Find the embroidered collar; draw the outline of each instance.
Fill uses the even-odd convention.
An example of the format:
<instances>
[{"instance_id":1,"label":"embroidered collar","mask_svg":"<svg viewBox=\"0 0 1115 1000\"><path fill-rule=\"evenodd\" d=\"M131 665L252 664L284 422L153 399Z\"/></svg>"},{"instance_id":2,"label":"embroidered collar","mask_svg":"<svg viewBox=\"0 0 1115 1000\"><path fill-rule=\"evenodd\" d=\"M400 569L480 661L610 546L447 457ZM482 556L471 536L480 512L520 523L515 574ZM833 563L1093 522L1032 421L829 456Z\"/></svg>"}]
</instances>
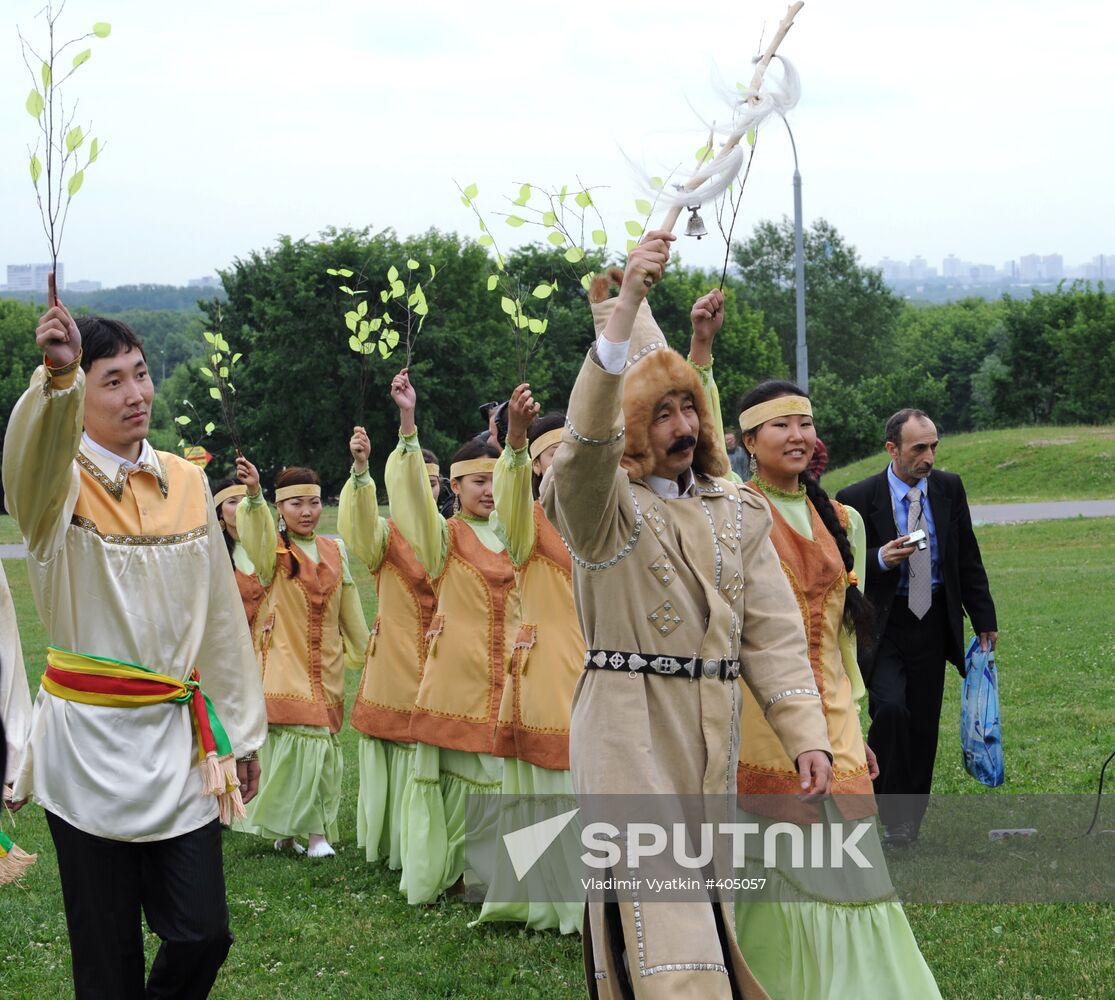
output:
<instances>
[{"instance_id":1,"label":"embroidered collar","mask_svg":"<svg viewBox=\"0 0 1115 1000\"><path fill-rule=\"evenodd\" d=\"M651 474L646 477L646 483L655 494L662 499L669 500L690 497L696 495L696 483L692 467L685 472L686 487L682 491L678 480L658 476Z\"/></svg>"},{"instance_id":2,"label":"embroidered collar","mask_svg":"<svg viewBox=\"0 0 1115 1000\"><path fill-rule=\"evenodd\" d=\"M121 501L128 475L133 470L150 474L156 479L164 499L168 496L168 479L157 454L148 441L144 440L138 462L134 463L105 449L83 433L80 448L76 460L115 500Z\"/></svg>"},{"instance_id":3,"label":"embroidered collar","mask_svg":"<svg viewBox=\"0 0 1115 1000\"><path fill-rule=\"evenodd\" d=\"M796 491L787 491L773 485L756 474L751 478L755 485L764 493L773 498L788 501L802 501L806 499L806 489L804 483L800 484Z\"/></svg>"}]
</instances>

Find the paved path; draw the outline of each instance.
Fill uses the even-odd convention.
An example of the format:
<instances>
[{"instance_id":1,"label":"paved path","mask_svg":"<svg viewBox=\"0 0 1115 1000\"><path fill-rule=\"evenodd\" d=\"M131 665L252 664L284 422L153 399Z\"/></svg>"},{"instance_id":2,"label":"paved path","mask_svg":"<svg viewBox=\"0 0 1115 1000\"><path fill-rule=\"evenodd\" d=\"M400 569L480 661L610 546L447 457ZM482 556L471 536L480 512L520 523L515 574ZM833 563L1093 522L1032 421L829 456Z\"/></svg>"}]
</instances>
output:
<instances>
[{"instance_id":1,"label":"paved path","mask_svg":"<svg viewBox=\"0 0 1115 1000\"><path fill-rule=\"evenodd\" d=\"M1076 500L1072 501L1011 504L971 505L971 510L974 523L979 524L1012 523L1041 520L1069 519L1079 517L1115 517L1115 500ZM0 559L23 559L27 552L22 543L10 544L0 544Z\"/></svg>"}]
</instances>

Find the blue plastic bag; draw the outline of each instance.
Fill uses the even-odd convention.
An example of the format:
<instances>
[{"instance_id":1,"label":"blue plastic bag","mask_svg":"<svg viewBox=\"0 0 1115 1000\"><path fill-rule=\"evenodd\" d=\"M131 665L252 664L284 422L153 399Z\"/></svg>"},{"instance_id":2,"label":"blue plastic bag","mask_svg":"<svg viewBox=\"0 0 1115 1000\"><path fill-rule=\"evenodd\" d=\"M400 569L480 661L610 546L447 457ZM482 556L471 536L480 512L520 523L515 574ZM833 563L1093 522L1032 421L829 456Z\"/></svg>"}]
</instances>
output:
<instances>
[{"instance_id":1,"label":"blue plastic bag","mask_svg":"<svg viewBox=\"0 0 1115 1000\"><path fill-rule=\"evenodd\" d=\"M964 767L969 774L988 787L996 787L1004 783L1005 777L997 674L994 651L981 652L978 637L973 637L968 646L965 659L966 670L961 697L960 736Z\"/></svg>"}]
</instances>

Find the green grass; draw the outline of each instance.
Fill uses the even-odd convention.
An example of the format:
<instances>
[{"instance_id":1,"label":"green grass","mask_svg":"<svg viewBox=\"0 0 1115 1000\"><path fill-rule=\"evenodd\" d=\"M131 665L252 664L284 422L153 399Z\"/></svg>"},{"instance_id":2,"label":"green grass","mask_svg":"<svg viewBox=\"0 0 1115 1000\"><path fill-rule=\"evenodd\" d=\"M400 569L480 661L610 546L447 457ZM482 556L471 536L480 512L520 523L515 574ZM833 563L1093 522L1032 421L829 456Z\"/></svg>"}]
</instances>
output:
<instances>
[{"instance_id":1,"label":"green grass","mask_svg":"<svg viewBox=\"0 0 1115 1000\"><path fill-rule=\"evenodd\" d=\"M1115 425L1062 427L1045 426L942 436L937 456L937 467L962 476L970 503L1000 503L1115 498ZM825 473L823 485L832 496L841 488L882 470L890 459L883 449L876 455Z\"/></svg>"},{"instance_id":2,"label":"green grass","mask_svg":"<svg viewBox=\"0 0 1115 1000\"><path fill-rule=\"evenodd\" d=\"M280 997L485 998L582 997L580 940L502 927L467 928L476 908L457 901L412 909L399 899L395 876L365 862L355 843L356 766L354 733L343 731L347 767L338 858L324 863L276 857L265 843L235 833L226 836L226 876L236 942L213 995L228 1000ZM992 796L1025 792L1094 793L1099 764L1110 753L1115 702L1110 682L1115 633L1110 608L1115 607L1115 519L981 527L978 531L999 612L1001 640L999 657L1008 781L1000 790L985 790L963 772L958 747L959 677L950 669L934 791ZM1115 905L1059 905L919 904L906 907L913 930L947 1000L1107 1000L1115 991ZM40 810L30 806L18 815L17 839L41 858L22 885L1 890L0 996L37 998L69 995L68 946L53 851ZM31 675L36 675L45 638L32 606L24 564L6 560ZM371 583L362 567L357 576L367 602ZM1113 826L1115 807L1107 800L1103 817Z\"/></svg>"}]
</instances>

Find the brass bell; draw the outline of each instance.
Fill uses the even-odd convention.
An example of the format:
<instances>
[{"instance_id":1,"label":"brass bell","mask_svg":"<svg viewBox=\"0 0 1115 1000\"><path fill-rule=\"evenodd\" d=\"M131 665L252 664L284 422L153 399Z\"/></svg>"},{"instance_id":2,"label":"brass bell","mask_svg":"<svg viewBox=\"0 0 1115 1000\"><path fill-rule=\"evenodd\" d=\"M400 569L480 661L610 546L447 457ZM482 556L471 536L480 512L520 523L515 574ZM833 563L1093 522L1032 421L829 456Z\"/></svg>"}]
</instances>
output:
<instances>
[{"instance_id":1,"label":"brass bell","mask_svg":"<svg viewBox=\"0 0 1115 1000\"><path fill-rule=\"evenodd\" d=\"M699 239L708 233L707 229L699 213L699 205L687 208L691 213L686 226L686 235Z\"/></svg>"}]
</instances>

